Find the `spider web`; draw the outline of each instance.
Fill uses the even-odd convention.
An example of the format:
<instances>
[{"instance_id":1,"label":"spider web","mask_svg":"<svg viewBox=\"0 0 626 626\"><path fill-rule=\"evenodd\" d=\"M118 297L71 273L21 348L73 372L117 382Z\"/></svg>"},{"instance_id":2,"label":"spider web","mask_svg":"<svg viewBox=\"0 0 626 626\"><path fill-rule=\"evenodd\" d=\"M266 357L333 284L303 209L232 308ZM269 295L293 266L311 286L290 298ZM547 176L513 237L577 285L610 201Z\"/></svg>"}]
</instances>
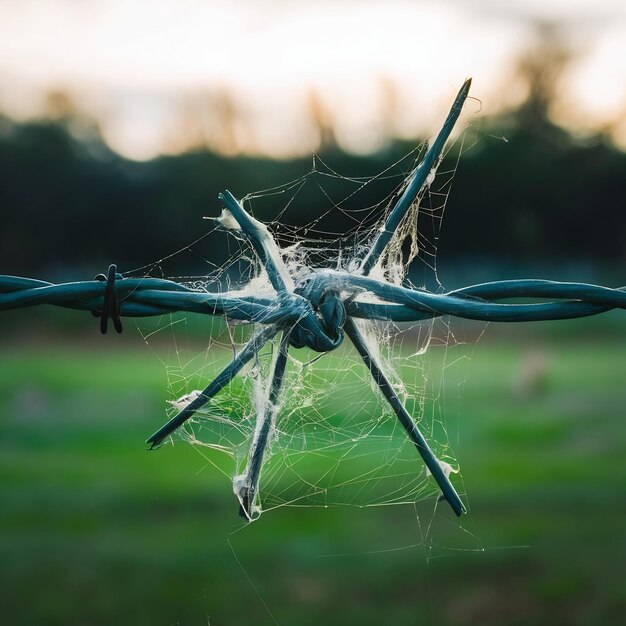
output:
<instances>
[{"instance_id":1,"label":"spider web","mask_svg":"<svg viewBox=\"0 0 626 626\"><path fill-rule=\"evenodd\" d=\"M382 506L413 503L431 497L435 503L440 491L351 343L346 339L341 347L328 354L290 347L285 380L263 464L255 515L283 506ZM280 186L251 193L242 199L246 210L267 224L296 283L317 267L354 272L398 194L425 150L423 144L373 177L355 177L341 174L319 156L314 156L310 170L299 178ZM413 323L357 321L371 351L442 464L452 472L460 471L455 454L457 442L449 429L451 400L442 390L453 363L462 363L466 356L449 319L439 318ZM272 364L278 355L279 337L268 343L240 374L172 437L195 445L211 466L208 471L221 474L237 493L238 483L246 465L259 414L267 405ZM180 410L224 368L255 330L250 324L239 324L219 317L173 314L138 324L146 341L162 359L168 373L168 419ZM463 145L464 135L447 155L423 196L410 208L372 276L397 284L441 292L436 263L437 239ZM173 278L195 289L214 292L238 290L246 294L275 295L263 269L246 242L212 222L208 232L187 247L131 274ZM188 258L188 266L203 267L203 276L172 276L170 265L180 266L182 257ZM302 201L315 205L315 219L302 224ZM380 197L373 205L366 200Z\"/></svg>"}]
</instances>

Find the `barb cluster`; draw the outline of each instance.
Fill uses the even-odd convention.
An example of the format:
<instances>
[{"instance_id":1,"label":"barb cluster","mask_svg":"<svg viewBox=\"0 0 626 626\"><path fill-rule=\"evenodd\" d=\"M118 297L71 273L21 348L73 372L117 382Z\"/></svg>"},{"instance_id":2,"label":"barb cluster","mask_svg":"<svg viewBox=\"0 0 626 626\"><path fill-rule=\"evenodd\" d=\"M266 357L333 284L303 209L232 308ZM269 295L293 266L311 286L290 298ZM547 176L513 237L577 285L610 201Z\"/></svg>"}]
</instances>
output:
<instances>
[{"instance_id":1,"label":"barb cluster","mask_svg":"<svg viewBox=\"0 0 626 626\"><path fill-rule=\"evenodd\" d=\"M179 311L203 313L261 325L231 362L201 393L147 440L152 449L157 447L232 380L268 341L281 334L280 347L271 368L268 398L264 408L260 410L244 473L235 479L235 490L239 499L241 515L253 519L265 450L276 419L275 415L287 364L289 347L306 347L321 353L336 349L347 335L354 346L441 490L443 496L458 516L464 513L465 508L444 467L438 460L372 354L355 322L357 318L401 322L416 321L447 315L477 320L509 322L564 319L594 315L615 308L626 308L626 288L614 289L595 285L526 279L485 283L445 293L436 293L399 286L369 276L379 263L402 220L412 205L420 200L440 162L445 144L460 114L470 88L468 79L459 92L441 130L418 166L407 179L403 191L354 272L312 268L308 275L294 280L282 258L281 252L266 226L251 216L229 191L219 195L225 209L218 221L223 228L234 230L250 244L264 268L276 294L271 297L235 292L206 293L194 290L172 281L150 278L121 278L112 264L106 276L100 275L93 281L58 284L18 277L0 276L0 310L47 304L91 311L101 317L101 331L106 332L108 317L113 320L116 330L121 333L120 316L150 316ZM542 302L502 303L498 301L513 298L538 299Z\"/></svg>"}]
</instances>

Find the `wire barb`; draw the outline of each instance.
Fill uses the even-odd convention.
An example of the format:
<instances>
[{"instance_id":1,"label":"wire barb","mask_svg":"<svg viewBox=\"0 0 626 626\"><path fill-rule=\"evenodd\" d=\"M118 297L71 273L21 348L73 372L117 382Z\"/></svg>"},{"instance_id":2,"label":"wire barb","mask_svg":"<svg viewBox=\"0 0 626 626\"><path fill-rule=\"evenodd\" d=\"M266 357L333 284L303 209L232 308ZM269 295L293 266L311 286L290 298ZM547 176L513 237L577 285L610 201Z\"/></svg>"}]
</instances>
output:
<instances>
[{"instance_id":1,"label":"wire barb","mask_svg":"<svg viewBox=\"0 0 626 626\"><path fill-rule=\"evenodd\" d=\"M257 424L248 455L247 465L243 475L234 479L235 490L240 502L239 515L249 521L253 520L253 510L255 499L258 494L258 488L264 456L272 432L275 426L274 422L277 410L277 406L287 364L289 341L289 332L283 334L277 356L274 364L268 396L262 411L257 416Z\"/></svg>"},{"instance_id":2,"label":"wire barb","mask_svg":"<svg viewBox=\"0 0 626 626\"><path fill-rule=\"evenodd\" d=\"M117 268L115 264L111 264L108 269L107 275L99 274L95 276L94 280L106 282L103 302L101 310L93 310L92 313L95 317L100 317L100 329L102 334L107 334L109 317L113 320L114 327L118 334L121 334L123 329L120 317L120 305L116 288L116 279L122 277L117 272Z\"/></svg>"},{"instance_id":3,"label":"wire barb","mask_svg":"<svg viewBox=\"0 0 626 626\"><path fill-rule=\"evenodd\" d=\"M238 374L241 370L259 351L279 330L274 327L267 327L255 334L227 367L207 386L203 392L163 426L146 440L151 450L156 448L170 435L187 421Z\"/></svg>"},{"instance_id":4,"label":"wire barb","mask_svg":"<svg viewBox=\"0 0 626 626\"><path fill-rule=\"evenodd\" d=\"M393 389L393 388L367 347L365 340L351 318L348 318L344 326L346 333L357 350L368 368L374 380L390 405L408 436L413 443L428 469L441 489L444 496L457 516L461 516L466 510L457 492L432 451L426 440Z\"/></svg>"},{"instance_id":5,"label":"wire barb","mask_svg":"<svg viewBox=\"0 0 626 626\"><path fill-rule=\"evenodd\" d=\"M468 78L464 83L458 93L443 125L435 140L418 166L405 182L405 190L390 213L384 225L380 230L361 265L361 272L366 275L370 273L379 261L401 222L411 206L430 183L441 160L444 147L461 113L464 104L468 96L472 78Z\"/></svg>"}]
</instances>

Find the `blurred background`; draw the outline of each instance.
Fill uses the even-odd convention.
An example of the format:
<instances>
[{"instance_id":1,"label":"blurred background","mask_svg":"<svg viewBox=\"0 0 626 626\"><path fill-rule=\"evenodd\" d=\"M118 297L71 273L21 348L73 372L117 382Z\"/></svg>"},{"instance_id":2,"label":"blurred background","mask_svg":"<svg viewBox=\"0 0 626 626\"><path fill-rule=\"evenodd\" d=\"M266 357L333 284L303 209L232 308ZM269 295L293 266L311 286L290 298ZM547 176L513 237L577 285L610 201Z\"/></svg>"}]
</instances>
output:
<instances>
[{"instance_id":1,"label":"blurred background","mask_svg":"<svg viewBox=\"0 0 626 626\"><path fill-rule=\"evenodd\" d=\"M0 0L0 272L57 281L88 279L114 261L123 272L153 263L207 235L213 227L202 217L219 215L218 192L229 187L238 197L300 178L311 171L314 156L343 176L373 176L395 163L438 129L458 88L468 75L475 79L450 164L454 174L438 241L438 278L446 288L502 278L529 277L623 285L626 237L626 7L621 0L486 1L353 1L67 0ZM183 443L146 455L141 442L163 421L168 382L166 368L132 323L123 335L100 337L91 315L47 309L2 313L0 324L0 607L10 624L107 624L392 623L475 624L618 624L626 608L626 506L624 321L619 312L579 321L510 325L458 325L455 340L475 346L463 371L449 374L435 349L430 368L437 370L471 514L459 522L432 502L381 508L281 508L242 528L229 485L194 447ZM231 252L209 234L190 253L173 256L163 267L172 276L206 273L225 262ZM287 219L293 227L309 224L325 209L312 184L299 190ZM205 322L187 315L186 342L202 351L207 344ZM358 203L375 207L399 182L391 177L388 188L361 189ZM256 217L274 221L288 203L259 203ZM351 226L337 213L336 233Z\"/></svg>"}]
</instances>

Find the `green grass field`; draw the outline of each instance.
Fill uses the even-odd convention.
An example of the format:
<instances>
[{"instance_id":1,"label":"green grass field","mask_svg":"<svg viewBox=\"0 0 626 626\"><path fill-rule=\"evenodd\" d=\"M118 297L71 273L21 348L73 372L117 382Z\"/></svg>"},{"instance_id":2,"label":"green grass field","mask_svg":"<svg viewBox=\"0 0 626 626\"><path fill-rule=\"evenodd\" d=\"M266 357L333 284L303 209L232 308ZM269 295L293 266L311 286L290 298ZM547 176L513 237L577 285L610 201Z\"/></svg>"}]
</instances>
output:
<instances>
[{"instance_id":1,"label":"green grass field","mask_svg":"<svg viewBox=\"0 0 626 626\"><path fill-rule=\"evenodd\" d=\"M462 379L443 377L443 392L470 513L459 521L441 504L433 516L433 499L412 505L381 507L277 508L252 525L243 526L230 485L196 448L181 442L149 454L142 441L163 421L167 373L148 349L44 346L27 349L4 348L0 371L0 609L3 624L167 625L172 624L429 624L619 624L626 609L626 369L623 364L625 344L600 340L584 343L563 340L543 346L547 366L535 390L521 398L510 390L528 347L518 343L479 343ZM432 370L440 369L434 351Z\"/></svg>"}]
</instances>

